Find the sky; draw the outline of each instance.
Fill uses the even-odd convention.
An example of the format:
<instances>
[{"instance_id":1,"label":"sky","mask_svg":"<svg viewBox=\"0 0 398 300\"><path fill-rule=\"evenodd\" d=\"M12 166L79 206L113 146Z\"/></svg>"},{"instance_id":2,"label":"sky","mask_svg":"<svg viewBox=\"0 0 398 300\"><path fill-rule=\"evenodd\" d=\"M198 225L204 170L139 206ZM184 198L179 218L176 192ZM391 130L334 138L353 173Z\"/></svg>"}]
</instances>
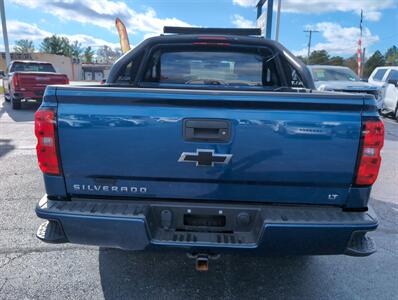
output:
<instances>
[{"instance_id":1,"label":"sky","mask_svg":"<svg viewBox=\"0 0 398 300\"><path fill-rule=\"evenodd\" d=\"M68 37L71 41L78 40L84 47L91 46L95 49L105 44L113 48L119 47L119 40L114 23L116 16L120 18L127 27L130 43L134 47L147 37L160 34L164 25L214 27L251 27L256 25L256 4L259 0L134 0L128 1L112 0L6 0L5 4L8 32L11 50L16 39L33 39L37 49L44 37L54 34ZM384 52L393 45L398 45L398 0L282 0L280 35L279 41L296 55L306 55L307 51L308 35L303 30L312 29L320 31L313 34L312 50L326 50L332 55L347 57L356 53L359 30L360 10L364 9L363 34L363 44L368 55L377 50ZM3 39L0 40L0 49L4 49ZM274 38L275 23L272 32ZM277 17L274 12L274 22ZM276 9L277 0L274 0Z\"/></svg>"}]
</instances>

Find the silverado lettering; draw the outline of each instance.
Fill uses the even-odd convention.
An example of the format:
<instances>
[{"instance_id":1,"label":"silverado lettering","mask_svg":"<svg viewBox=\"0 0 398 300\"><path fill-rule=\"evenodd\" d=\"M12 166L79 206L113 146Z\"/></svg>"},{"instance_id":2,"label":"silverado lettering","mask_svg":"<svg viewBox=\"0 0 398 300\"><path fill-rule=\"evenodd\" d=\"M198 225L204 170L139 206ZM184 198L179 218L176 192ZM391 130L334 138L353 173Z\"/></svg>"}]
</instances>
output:
<instances>
[{"instance_id":1,"label":"silverado lettering","mask_svg":"<svg viewBox=\"0 0 398 300\"><path fill-rule=\"evenodd\" d=\"M74 191L94 191L115 192L121 192L130 193L128 192L135 193L146 193L148 188L144 187L139 187L129 186L131 187L124 186L120 186L100 185L94 185L74 184L73 187Z\"/></svg>"}]
</instances>

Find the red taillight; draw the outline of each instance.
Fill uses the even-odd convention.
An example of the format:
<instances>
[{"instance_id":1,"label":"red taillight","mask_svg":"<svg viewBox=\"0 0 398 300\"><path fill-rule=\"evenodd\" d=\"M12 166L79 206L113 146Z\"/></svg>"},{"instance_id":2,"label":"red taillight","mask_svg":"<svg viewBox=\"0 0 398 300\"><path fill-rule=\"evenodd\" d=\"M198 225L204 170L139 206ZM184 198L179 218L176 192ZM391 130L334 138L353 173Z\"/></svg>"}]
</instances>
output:
<instances>
[{"instance_id":1,"label":"red taillight","mask_svg":"<svg viewBox=\"0 0 398 300\"><path fill-rule=\"evenodd\" d=\"M228 38L224 36L216 36L211 35L207 36L198 36L197 39L215 40L228 40Z\"/></svg>"},{"instance_id":2,"label":"red taillight","mask_svg":"<svg viewBox=\"0 0 398 300\"><path fill-rule=\"evenodd\" d=\"M376 180L378 175L381 162L381 157L380 152L383 146L384 142L384 123L380 120L365 120L363 127L362 136L362 143L360 151L360 159L356 179L356 185L369 185L373 184Z\"/></svg>"},{"instance_id":3,"label":"red taillight","mask_svg":"<svg viewBox=\"0 0 398 300\"><path fill-rule=\"evenodd\" d=\"M230 46L230 43L226 43L212 42L193 42L192 45L206 45L213 46L211 45L216 46Z\"/></svg>"},{"instance_id":4,"label":"red taillight","mask_svg":"<svg viewBox=\"0 0 398 300\"><path fill-rule=\"evenodd\" d=\"M18 88L19 86L19 81L18 74L15 74L12 78L12 85L14 89Z\"/></svg>"},{"instance_id":5,"label":"red taillight","mask_svg":"<svg viewBox=\"0 0 398 300\"><path fill-rule=\"evenodd\" d=\"M65 85L69 85L69 80L67 76L64 77L65 82L64 83Z\"/></svg>"},{"instance_id":6,"label":"red taillight","mask_svg":"<svg viewBox=\"0 0 398 300\"><path fill-rule=\"evenodd\" d=\"M56 127L56 123L55 114L53 110L43 109L39 109L35 114L35 134L37 138L37 144L36 148L39 166L43 173L55 175L60 175L59 161L58 160L57 150L56 133L55 134Z\"/></svg>"}]
</instances>

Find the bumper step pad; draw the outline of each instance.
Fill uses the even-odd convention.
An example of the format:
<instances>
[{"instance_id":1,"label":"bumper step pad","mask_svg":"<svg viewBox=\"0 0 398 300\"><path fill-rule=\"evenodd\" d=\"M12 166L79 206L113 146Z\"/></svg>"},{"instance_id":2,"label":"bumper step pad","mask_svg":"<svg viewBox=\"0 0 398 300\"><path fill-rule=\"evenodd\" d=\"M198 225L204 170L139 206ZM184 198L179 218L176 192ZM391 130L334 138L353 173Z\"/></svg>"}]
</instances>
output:
<instances>
[{"instance_id":1,"label":"bumper step pad","mask_svg":"<svg viewBox=\"0 0 398 300\"><path fill-rule=\"evenodd\" d=\"M355 256L361 256L359 257L371 255L376 252L376 245L374 241L371 237L367 236L365 232L357 232L355 233L354 233L349 243L345 252L346 255Z\"/></svg>"},{"instance_id":2,"label":"bumper step pad","mask_svg":"<svg viewBox=\"0 0 398 300\"><path fill-rule=\"evenodd\" d=\"M61 226L58 222L54 221L47 221L43 223L42 223L39 227L36 234L37 238L38 238L44 242L48 243L52 243L56 244L61 243L67 243L68 241L65 235Z\"/></svg>"}]
</instances>

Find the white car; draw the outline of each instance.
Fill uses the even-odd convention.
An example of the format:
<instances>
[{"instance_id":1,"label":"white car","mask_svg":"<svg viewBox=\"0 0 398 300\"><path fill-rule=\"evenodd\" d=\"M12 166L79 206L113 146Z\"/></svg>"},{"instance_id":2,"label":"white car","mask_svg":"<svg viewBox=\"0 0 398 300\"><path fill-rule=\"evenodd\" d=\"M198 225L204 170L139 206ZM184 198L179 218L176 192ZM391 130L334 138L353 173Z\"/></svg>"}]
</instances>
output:
<instances>
[{"instance_id":1,"label":"white car","mask_svg":"<svg viewBox=\"0 0 398 300\"><path fill-rule=\"evenodd\" d=\"M383 94L382 92L383 102L383 107L382 111L385 113L392 114L398 122L398 66L388 66L386 67L379 67L374 70L370 76L368 80L369 83L383 88Z\"/></svg>"},{"instance_id":2,"label":"white car","mask_svg":"<svg viewBox=\"0 0 398 300\"><path fill-rule=\"evenodd\" d=\"M380 111L383 107L383 101L382 99L383 87L375 85L362 81L350 68L342 66L322 65L307 65L308 68L314 81L315 87L321 91L330 91L354 93L366 93L374 96L376 101L377 107Z\"/></svg>"}]
</instances>

